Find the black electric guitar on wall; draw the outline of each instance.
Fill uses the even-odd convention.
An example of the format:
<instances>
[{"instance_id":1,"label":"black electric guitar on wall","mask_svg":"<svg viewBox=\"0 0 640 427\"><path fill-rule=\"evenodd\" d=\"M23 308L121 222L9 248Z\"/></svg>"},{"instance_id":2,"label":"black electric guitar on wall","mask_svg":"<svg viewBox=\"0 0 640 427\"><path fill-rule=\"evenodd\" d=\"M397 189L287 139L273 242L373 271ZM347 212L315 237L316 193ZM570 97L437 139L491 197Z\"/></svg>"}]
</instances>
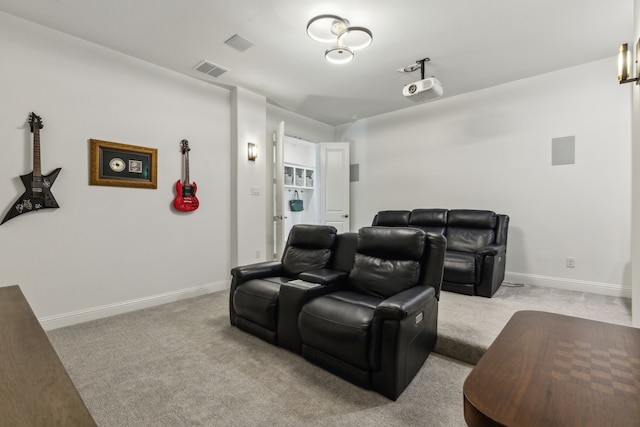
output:
<instances>
[{"instance_id":1,"label":"black electric guitar on wall","mask_svg":"<svg viewBox=\"0 0 640 427\"><path fill-rule=\"evenodd\" d=\"M196 210L199 206L199 201L196 196L197 186L195 182L191 183L189 176L189 154L190 148L187 140L183 139L181 142L181 150L183 155L184 175L184 181L178 180L175 186L177 195L174 200L174 207L181 211L188 212Z\"/></svg>"},{"instance_id":2,"label":"black electric guitar on wall","mask_svg":"<svg viewBox=\"0 0 640 427\"><path fill-rule=\"evenodd\" d=\"M13 205L0 224L2 224L15 217L22 214L48 208L58 208L59 206L51 192L51 188L61 168L56 169L47 175L42 176L41 169L40 144L40 129L44 128L41 118L32 112L29 117L30 128L33 135L33 172L20 177L26 189Z\"/></svg>"}]
</instances>

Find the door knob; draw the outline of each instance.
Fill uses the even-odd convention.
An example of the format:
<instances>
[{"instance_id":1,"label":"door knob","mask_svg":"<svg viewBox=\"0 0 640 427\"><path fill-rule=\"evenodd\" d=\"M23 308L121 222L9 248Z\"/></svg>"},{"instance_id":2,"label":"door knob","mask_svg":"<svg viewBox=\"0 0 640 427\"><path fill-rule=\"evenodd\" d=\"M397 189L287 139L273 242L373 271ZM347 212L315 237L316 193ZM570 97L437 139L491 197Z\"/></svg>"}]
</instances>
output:
<instances>
[{"instance_id":1,"label":"door knob","mask_svg":"<svg viewBox=\"0 0 640 427\"><path fill-rule=\"evenodd\" d=\"M348 218L350 216L347 214L341 216L344 218Z\"/></svg>"}]
</instances>

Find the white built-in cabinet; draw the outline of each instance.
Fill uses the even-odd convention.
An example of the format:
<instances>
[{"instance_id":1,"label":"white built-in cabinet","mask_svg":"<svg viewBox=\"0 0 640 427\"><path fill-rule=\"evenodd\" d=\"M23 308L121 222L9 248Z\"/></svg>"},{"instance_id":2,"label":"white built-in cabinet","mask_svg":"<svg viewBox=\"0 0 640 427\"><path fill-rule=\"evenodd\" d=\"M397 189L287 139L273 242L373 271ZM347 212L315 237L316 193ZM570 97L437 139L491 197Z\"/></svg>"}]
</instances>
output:
<instances>
[{"instance_id":1,"label":"white built-in cabinet","mask_svg":"<svg viewBox=\"0 0 640 427\"><path fill-rule=\"evenodd\" d=\"M284 182L285 188L300 189L308 189L313 190L315 181L315 167L289 164L285 163L284 168Z\"/></svg>"}]
</instances>

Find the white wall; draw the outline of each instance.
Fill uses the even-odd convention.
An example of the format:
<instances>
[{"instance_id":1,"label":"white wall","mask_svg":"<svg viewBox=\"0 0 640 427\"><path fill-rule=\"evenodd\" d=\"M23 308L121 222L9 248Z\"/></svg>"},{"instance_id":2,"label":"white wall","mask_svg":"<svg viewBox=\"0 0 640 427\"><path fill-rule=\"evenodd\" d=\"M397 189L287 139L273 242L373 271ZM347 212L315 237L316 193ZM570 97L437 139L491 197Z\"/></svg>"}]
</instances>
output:
<instances>
[{"instance_id":1,"label":"white wall","mask_svg":"<svg viewBox=\"0 0 640 427\"><path fill-rule=\"evenodd\" d=\"M511 279L607 293L629 293L631 183L629 93L615 82L615 58L415 107L336 128L265 103L264 98L240 89L234 95L233 109L228 91L0 13L0 50L4 55L0 74L0 145L0 216L24 190L18 176L32 171L31 135L24 124L30 110L43 116L42 145L43 173L63 167L52 190L62 208L23 215L0 226L0 286L19 284L45 327L56 327L227 287L233 255L243 262L266 259L273 239L269 212L271 197L271 132L284 119L287 133L310 141L352 141L352 163L360 163L360 181L352 184L352 229L368 225L377 209L425 207L486 208L511 215L508 268ZM158 190L88 186L88 139L92 138L159 148ZM201 209L188 215L171 210L174 182L182 175L179 141L185 137L191 144L191 179L197 182ZM576 166L550 167L551 137L576 135ZM263 164L244 162L247 141L257 140ZM637 132L640 95L634 86L634 127ZM564 267L565 256L576 256L576 270ZM252 186L265 186L259 197L249 197ZM639 224L634 231L635 248L640 247ZM231 226L248 225L232 238ZM635 273L634 293L638 294L640 273ZM266 247L265 254L257 260L256 247ZM640 187L638 173L633 174L634 187ZM636 0L636 41L639 5Z\"/></svg>"},{"instance_id":2,"label":"white wall","mask_svg":"<svg viewBox=\"0 0 640 427\"><path fill-rule=\"evenodd\" d=\"M0 145L0 215L4 215L24 189L18 176L32 171L32 137L25 125L29 112L34 111L43 117L44 127L41 132L43 173L63 167L52 191L61 207L22 215L0 226L0 286L19 284L37 315L47 327L59 326L226 287L229 275L230 123L229 92L80 40L0 13L0 51L3 57L0 69ZM88 142L90 138L158 148L158 190L88 186ZM175 183L182 175L182 160L179 144L183 138L188 139L191 147L190 176L198 185L199 209L191 214L178 213L171 208Z\"/></svg>"},{"instance_id":3,"label":"white wall","mask_svg":"<svg viewBox=\"0 0 640 427\"><path fill-rule=\"evenodd\" d=\"M336 132L342 140L352 142L352 163L360 163L360 181L352 184L352 230L368 225L378 210L434 207L488 209L511 216L507 262L508 280L618 295L630 296L630 143L629 92L620 87L615 79L616 57L459 96L443 99L339 127ZM575 165L551 166L551 139L575 135ZM576 269L565 268L566 256L576 257Z\"/></svg>"},{"instance_id":4,"label":"white wall","mask_svg":"<svg viewBox=\"0 0 640 427\"><path fill-rule=\"evenodd\" d=\"M267 191L266 169L268 164L267 157L268 148L265 140L266 114L266 101L265 97L237 87L232 92L232 136L231 140L233 156L232 163L235 169L232 173L232 200L231 223L232 227L231 258L232 266L249 264L271 259L266 243ZM255 161L248 161L248 142L256 143L258 156Z\"/></svg>"},{"instance_id":5,"label":"white wall","mask_svg":"<svg viewBox=\"0 0 640 427\"><path fill-rule=\"evenodd\" d=\"M633 166L632 187L633 190L632 195L633 204L632 213L632 263L633 267L632 276L633 280L632 301L632 324L636 327L640 327L640 85L632 84L626 84L625 86L631 86L631 89L625 89L632 91L633 95L632 115L633 119L632 124L632 162ZM640 41L640 0L634 0L634 22L635 28L633 40L629 42L629 46L633 46Z\"/></svg>"},{"instance_id":6,"label":"white wall","mask_svg":"<svg viewBox=\"0 0 640 427\"><path fill-rule=\"evenodd\" d=\"M332 142L336 140L335 127L301 115L292 112L271 104L267 104L266 108L267 114L267 139L271 142L272 135L281 121L285 121L285 134L290 136L295 137L312 142Z\"/></svg>"}]
</instances>

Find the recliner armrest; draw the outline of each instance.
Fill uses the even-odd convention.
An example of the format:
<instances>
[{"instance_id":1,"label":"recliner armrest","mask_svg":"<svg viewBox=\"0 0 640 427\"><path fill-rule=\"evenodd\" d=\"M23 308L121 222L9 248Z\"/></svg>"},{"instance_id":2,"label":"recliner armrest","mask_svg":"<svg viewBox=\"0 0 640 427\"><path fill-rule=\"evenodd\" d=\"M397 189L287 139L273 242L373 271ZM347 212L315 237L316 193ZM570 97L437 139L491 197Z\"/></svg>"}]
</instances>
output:
<instances>
[{"instance_id":1,"label":"recliner armrest","mask_svg":"<svg viewBox=\"0 0 640 427\"><path fill-rule=\"evenodd\" d=\"M436 290L432 287L416 286L399 293L383 301L375 308L374 317L383 320L401 320L418 311L430 298L435 298Z\"/></svg>"},{"instance_id":2,"label":"recliner armrest","mask_svg":"<svg viewBox=\"0 0 640 427\"><path fill-rule=\"evenodd\" d=\"M262 262L236 267L231 270L231 275L238 280L242 282L257 278L280 276L282 269L282 263L279 261L265 261L267 262Z\"/></svg>"},{"instance_id":3,"label":"recliner armrest","mask_svg":"<svg viewBox=\"0 0 640 427\"><path fill-rule=\"evenodd\" d=\"M347 279L350 273L342 271L329 269L318 269L313 271L304 272L299 275L299 279L309 282L324 285L341 281Z\"/></svg>"},{"instance_id":4,"label":"recliner armrest","mask_svg":"<svg viewBox=\"0 0 640 427\"><path fill-rule=\"evenodd\" d=\"M369 353L369 363L375 369L380 369L381 349L385 347L383 333L384 324L388 321L397 322L410 322L417 325L427 318L431 317L431 313L425 313L425 307L437 307L436 290L430 286L416 286L399 293L383 301L375 308L373 320L371 327L371 332L373 339L371 349ZM415 323L411 321L411 316L415 316ZM386 344L393 346L390 341Z\"/></svg>"},{"instance_id":5,"label":"recliner armrest","mask_svg":"<svg viewBox=\"0 0 640 427\"><path fill-rule=\"evenodd\" d=\"M505 245L493 244L482 248L478 250L477 255L484 256L493 256L497 255L502 252L504 252L506 249Z\"/></svg>"}]
</instances>

